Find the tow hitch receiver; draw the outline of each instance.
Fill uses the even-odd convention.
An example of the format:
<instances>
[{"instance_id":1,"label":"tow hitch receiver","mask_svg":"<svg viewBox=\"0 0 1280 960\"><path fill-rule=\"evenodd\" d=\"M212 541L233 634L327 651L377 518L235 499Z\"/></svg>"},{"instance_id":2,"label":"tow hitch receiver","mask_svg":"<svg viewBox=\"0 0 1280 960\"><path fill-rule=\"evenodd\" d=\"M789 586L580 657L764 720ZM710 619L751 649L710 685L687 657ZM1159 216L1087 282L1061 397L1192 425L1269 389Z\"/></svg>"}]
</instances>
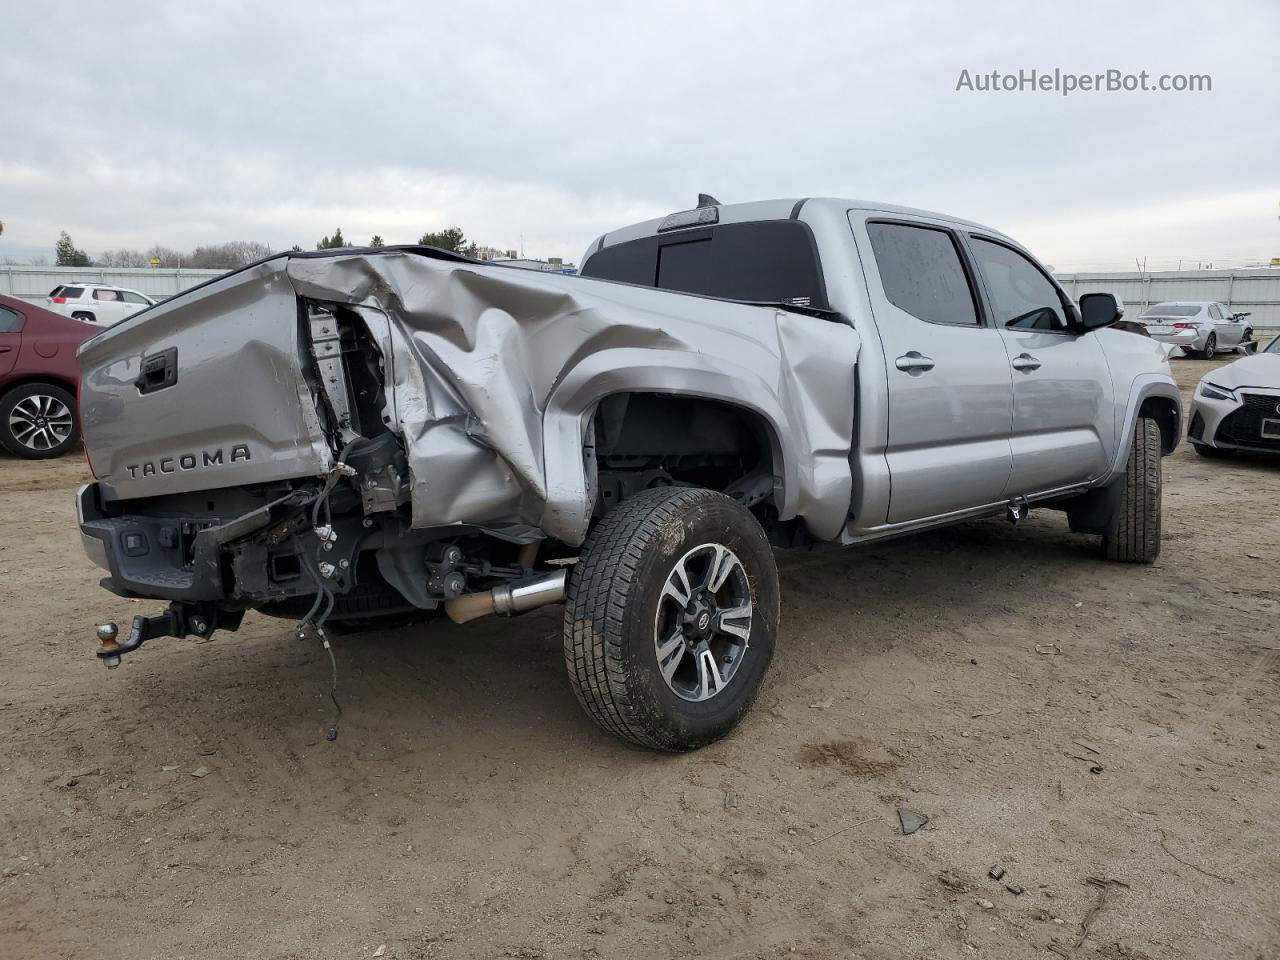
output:
<instances>
[{"instance_id":1,"label":"tow hitch receiver","mask_svg":"<svg viewBox=\"0 0 1280 960\"><path fill-rule=\"evenodd\" d=\"M95 628L99 643L96 653L109 670L119 667L121 656L137 649L147 640L157 637L185 638L191 635L207 638L220 626L232 630L237 629L243 616L242 610L230 613L212 608L206 609L205 605L174 603L164 613L150 617L139 615L134 617L128 639L122 642L118 641L119 627L114 623L104 623Z\"/></svg>"}]
</instances>

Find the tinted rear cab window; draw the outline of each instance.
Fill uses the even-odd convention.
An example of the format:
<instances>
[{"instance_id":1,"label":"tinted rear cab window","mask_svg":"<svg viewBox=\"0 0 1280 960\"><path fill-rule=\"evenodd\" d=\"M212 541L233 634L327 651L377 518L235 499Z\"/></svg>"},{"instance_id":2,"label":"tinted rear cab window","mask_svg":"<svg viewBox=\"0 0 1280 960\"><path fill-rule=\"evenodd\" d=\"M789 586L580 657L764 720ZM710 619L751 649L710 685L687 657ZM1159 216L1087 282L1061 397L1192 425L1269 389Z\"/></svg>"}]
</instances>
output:
<instances>
[{"instance_id":1,"label":"tinted rear cab window","mask_svg":"<svg viewBox=\"0 0 1280 960\"><path fill-rule=\"evenodd\" d=\"M582 276L624 282L674 291L735 300L784 303L826 308L828 304L815 244L807 226L796 221L761 221L687 230L611 245L592 255L582 269Z\"/></svg>"}]
</instances>

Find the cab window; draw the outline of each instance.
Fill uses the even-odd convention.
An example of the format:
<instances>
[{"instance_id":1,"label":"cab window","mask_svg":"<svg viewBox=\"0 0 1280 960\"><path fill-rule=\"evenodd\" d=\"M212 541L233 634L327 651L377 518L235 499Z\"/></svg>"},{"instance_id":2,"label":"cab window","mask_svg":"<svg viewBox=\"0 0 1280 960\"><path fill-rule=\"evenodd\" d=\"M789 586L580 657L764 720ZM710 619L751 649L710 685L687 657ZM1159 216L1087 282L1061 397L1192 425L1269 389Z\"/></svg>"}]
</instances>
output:
<instances>
[{"instance_id":1,"label":"cab window","mask_svg":"<svg viewBox=\"0 0 1280 960\"><path fill-rule=\"evenodd\" d=\"M729 224L643 238L608 246L590 256L580 272L585 276L731 300L780 303L826 308L828 304L815 244L807 226L796 221L779 220Z\"/></svg>"},{"instance_id":2,"label":"cab window","mask_svg":"<svg viewBox=\"0 0 1280 960\"><path fill-rule=\"evenodd\" d=\"M869 221L867 228L885 295L893 305L917 318L933 323L964 326L978 326L979 318L971 288L963 267L955 239L950 232L932 227Z\"/></svg>"},{"instance_id":3,"label":"cab window","mask_svg":"<svg viewBox=\"0 0 1280 960\"><path fill-rule=\"evenodd\" d=\"M1037 266L1020 253L1006 246L977 236L972 236L972 247L982 275L997 325L1013 329L1063 333L1069 330L1063 304L1057 289Z\"/></svg>"}]
</instances>

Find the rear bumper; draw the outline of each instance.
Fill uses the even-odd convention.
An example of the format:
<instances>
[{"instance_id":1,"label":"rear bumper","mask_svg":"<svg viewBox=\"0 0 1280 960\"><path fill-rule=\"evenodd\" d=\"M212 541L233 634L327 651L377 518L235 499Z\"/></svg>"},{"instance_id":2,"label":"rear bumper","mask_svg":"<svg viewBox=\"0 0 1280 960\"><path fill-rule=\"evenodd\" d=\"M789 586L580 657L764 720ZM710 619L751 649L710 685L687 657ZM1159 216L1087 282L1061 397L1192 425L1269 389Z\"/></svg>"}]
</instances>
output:
<instances>
[{"instance_id":1,"label":"rear bumper","mask_svg":"<svg viewBox=\"0 0 1280 960\"><path fill-rule=\"evenodd\" d=\"M1185 348L1198 350L1203 348L1203 331L1189 330L1181 330L1175 333L1148 333L1151 338L1159 342Z\"/></svg>"},{"instance_id":2,"label":"rear bumper","mask_svg":"<svg viewBox=\"0 0 1280 960\"><path fill-rule=\"evenodd\" d=\"M121 596L186 601L216 601L224 599L218 544L207 533L216 525L203 521L137 516L111 516L102 507L99 483L81 486L76 495L77 516L84 550L89 559L109 574L100 582L104 588Z\"/></svg>"}]
</instances>

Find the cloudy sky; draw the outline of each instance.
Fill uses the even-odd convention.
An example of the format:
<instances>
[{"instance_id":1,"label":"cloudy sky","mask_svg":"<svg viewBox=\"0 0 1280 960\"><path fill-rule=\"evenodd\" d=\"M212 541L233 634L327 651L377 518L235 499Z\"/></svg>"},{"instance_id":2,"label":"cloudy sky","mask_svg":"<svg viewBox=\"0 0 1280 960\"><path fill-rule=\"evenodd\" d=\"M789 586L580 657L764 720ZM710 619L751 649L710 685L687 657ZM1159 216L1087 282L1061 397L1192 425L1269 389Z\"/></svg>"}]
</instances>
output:
<instances>
[{"instance_id":1,"label":"cloudy sky","mask_svg":"<svg viewBox=\"0 0 1280 960\"><path fill-rule=\"evenodd\" d=\"M882 200L949 212L993 225L1021 239L1059 270L1125 268L1144 256L1152 269L1214 261L1228 266L1280 255L1280 5L1271 0L1168 3L671 3L305 2L175 4L115 2L108 4L6 3L0 76L0 259L48 256L61 229L92 255L109 248L179 247L236 239L309 247L338 225L351 241L412 242L425 230L457 224L479 242L576 260L593 236L612 227L691 206L700 190L729 201L781 196L832 195ZM1040 71L1210 74L1211 93L957 92L962 73Z\"/></svg>"}]
</instances>

